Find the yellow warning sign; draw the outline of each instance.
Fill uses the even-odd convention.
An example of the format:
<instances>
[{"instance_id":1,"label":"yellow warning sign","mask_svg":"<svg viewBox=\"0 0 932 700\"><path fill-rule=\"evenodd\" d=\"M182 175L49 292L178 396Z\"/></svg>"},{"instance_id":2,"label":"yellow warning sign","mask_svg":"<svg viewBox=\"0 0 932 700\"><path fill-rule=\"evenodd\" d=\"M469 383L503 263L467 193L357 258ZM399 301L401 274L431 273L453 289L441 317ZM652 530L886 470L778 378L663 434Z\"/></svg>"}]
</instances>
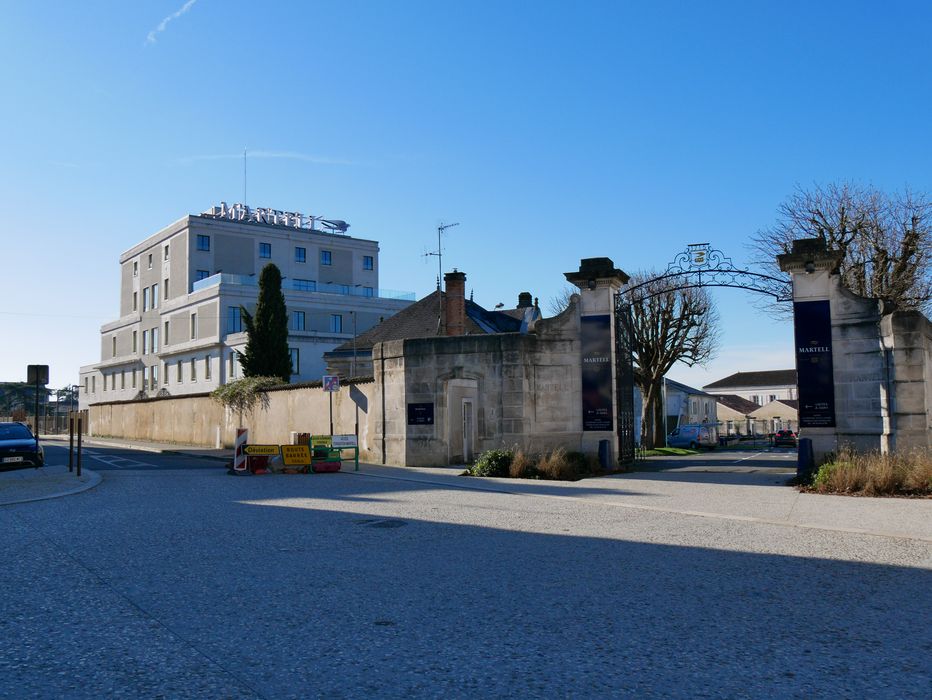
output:
<instances>
[{"instance_id":1,"label":"yellow warning sign","mask_svg":"<svg viewBox=\"0 0 932 700\"><path fill-rule=\"evenodd\" d=\"M252 456L274 456L279 454L279 445L267 445L251 444L245 446L244 450L247 455Z\"/></svg>"},{"instance_id":2,"label":"yellow warning sign","mask_svg":"<svg viewBox=\"0 0 932 700\"><path fill-rule=\"evenodd\" d=\"M310 448L306 445L281 445L281 452L283 461L286 466L292 466L307 465L311 464Z\"/></svg>"},{"instance_id":3,"label":"yellow warning sign","mask_svg":"<svg viewBox=\"0 0 932 700\"><path fill-rule=\"evenodd\" d=\"M312 435L310 441L312 447L330 447L331 445L332 437L329 435Z\"/></svg>"}]
</instances>

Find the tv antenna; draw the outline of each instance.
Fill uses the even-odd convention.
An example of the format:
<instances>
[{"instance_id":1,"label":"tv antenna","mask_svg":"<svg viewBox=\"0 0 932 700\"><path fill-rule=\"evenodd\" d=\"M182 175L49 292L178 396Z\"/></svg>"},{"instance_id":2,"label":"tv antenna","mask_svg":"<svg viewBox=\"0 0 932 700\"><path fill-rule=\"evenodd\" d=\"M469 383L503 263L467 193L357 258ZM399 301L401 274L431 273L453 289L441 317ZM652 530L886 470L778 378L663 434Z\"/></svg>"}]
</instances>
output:
<instances>
[{"instance_id":1,"label":"tv antenna","mask_svg":"<svg viewBox=\"0 0 932 700\"><path fill-rule=\"evenodd\" d=\"M438 273L437 284L439 304L438 313L438 335L440 335L442 330L443 310L443 299L441 287L442 271L442 234L448 229L460 225L459 222L448 224L442 222L437 226L438 242L438 246L436 252L428 252L424 254L425 258L429 256L434 256L438 257Z\"/></svg>"}]
</instances>

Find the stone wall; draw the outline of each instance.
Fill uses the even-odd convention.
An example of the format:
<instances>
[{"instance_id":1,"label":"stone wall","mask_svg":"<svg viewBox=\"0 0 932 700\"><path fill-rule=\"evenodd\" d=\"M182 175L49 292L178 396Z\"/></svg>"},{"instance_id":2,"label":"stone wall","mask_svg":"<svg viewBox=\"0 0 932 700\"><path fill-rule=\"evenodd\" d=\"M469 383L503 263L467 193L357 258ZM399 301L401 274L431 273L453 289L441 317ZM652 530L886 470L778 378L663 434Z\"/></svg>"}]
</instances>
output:
<instances>
[{"instance_id":1,"label":"stone wall","mask_svg":"<svg viewBox=\"0 0 932 700\"><path fill-rule=\"evenodd\" d=\"M463 463L486 449L519 447L537 454L561 446L569 450L582 450L579 326L579 307L574 302L562 315L537 322L532 334L503 334L411 339L377 344L373 349L377 401L385 400L385 420L374 427L381 441L383 428L387 463L420 466ZM434 420L432 425L407 425L407 404L433 404ZM471 404L469 419L464 416L464 401Z\"/></svg>"},{"instance_id":2,"label":"stone wall","mask_svg":"<svg viewBox=\"0 0 932 700\"><path fill-rule=\"evenodd\" d=\"M238 420L236 415L226 411L206 395L158 398L136 401L92 404L89 409L89 435L194 445L233 447ZM269 404L265 409L259 408L243 418L243 426L249 429L251 443L290 444L292 431L316 434L330 434L329 395L318 386L298 386L268 391ZM358 424L360 459L367 461L380 461L381 451L371 444L375 384L371 380L341 385L340 391L333 394L334 433L355 433Z\"/></svg>"},{"instance_id":3,"label":"stone wall","mask_svg":"<svg viewBox=\"0 0 932 700\"><path fill-rule=\"evenodd\" d=\"M918 448L932 448L932 322L916 311L896 311L883 319L882 328L885 353L890 369L886 391L891 395L890 416L893 429L889 449L906 450Z\"/></svg>"}]
</instances>

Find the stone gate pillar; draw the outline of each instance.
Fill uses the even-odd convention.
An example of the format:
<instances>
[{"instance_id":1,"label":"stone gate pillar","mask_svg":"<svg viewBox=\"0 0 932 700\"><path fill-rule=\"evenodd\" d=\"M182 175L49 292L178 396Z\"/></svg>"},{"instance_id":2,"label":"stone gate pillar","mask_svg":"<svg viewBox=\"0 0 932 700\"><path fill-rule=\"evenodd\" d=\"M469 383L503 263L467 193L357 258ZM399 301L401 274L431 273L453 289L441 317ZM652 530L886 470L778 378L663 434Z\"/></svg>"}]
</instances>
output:
<instances>
[{"instance_id":1,"label":"stone gate pillar","mask_svg":"<svg viewBox=\"0 0 932 700\"><path fill-rule=\"evenodd\" d=\"M616 359L614 298L621 287L628 282L629 276L615 266L610 258L581 259L579 271L565 273L566 279L580 289L579 313L580 317L581 365L581 395L579 399L582 415L582 451L588 454L597 453L600 440L608 440L612 448L611 458L614 464L619 453L617 438L618 405L615 394L616 380Z\"/></svg>"},{"instance_id":2,"label":"stone gate pillar","mask_svg":"<svg viewBox=\"0 0 932 700\"><path fill-rule=\"evenodd\" d=\"M883 308L881 301L857 296L843 285L838 269L843 256L840 251L828 249L823 239L794 240L791 252L778 256L779 267L792 276L794 319L794 350L796 358L800 436L812 439L816 463L825 461L826 456L846 444L860 450L880 450L889 444L889 397L885 391L887 371L879 323Z\"/></svg>"}]
</instances>

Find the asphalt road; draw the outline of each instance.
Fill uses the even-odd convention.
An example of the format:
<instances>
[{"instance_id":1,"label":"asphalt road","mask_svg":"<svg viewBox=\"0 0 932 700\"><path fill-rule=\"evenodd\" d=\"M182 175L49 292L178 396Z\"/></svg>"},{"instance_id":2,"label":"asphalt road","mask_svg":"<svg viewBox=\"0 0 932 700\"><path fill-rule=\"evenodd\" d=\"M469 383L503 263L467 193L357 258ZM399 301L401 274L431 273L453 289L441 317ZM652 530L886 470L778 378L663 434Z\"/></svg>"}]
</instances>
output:
<instances>
[{"instance_id":1,"label":"asphalt road","mask_svg":"<svg viewBox=\"0 0 932 700\"><path fill-rule=\"evenodd\" d=\"M156 470L225 469L224 463L218 460L186 457L187 456L118 448L82 445L82 466L98 471L123 470ZM68 464L68 446L55 441L44 441L43 445L46 455L46 461L50 464Z\"/></svg>"},{"instance_id":2,"label":"asphalt road","mask_svg":"<svg viewBox=\"0 0 932 700\"><path fill-rule=\"evenodd\" d=\"M932 692L932 543L922 541L613 507L597 500L487 491L394 478L348 473L308 476L231 477L217 463L174 456L92 448L105 480L93 490L63 499L0 508L0 697L335 697L851 697L928 698Z\"/></svg>"}]
</instances>

